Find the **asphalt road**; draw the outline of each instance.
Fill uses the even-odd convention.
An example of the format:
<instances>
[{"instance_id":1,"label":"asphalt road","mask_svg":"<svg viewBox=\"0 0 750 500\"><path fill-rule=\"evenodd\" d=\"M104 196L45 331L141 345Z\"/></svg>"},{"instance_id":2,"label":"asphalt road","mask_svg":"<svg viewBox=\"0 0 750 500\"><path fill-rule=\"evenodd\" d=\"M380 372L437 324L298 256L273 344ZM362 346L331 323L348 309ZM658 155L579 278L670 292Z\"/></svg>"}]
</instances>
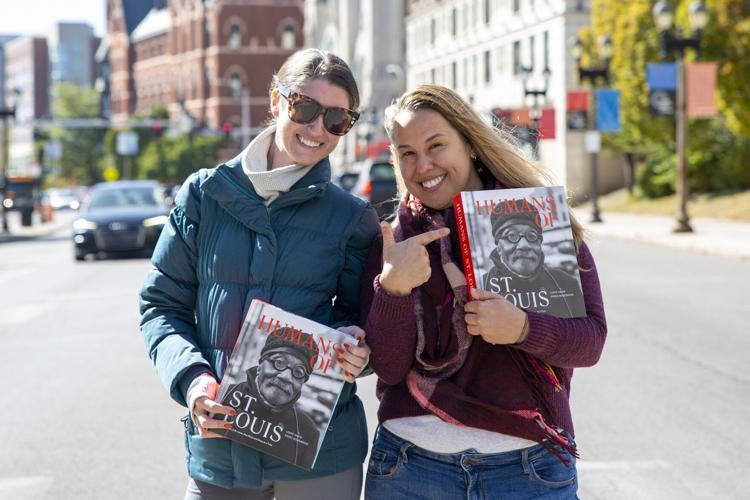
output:
<instances>
[{"instance_id":1,"label":"asphalt road","mask_svg":"<svg viewBox=\"0 0 750 500\"><path fill-rule=\"evenodd\" d=\"M149 265L145 258L74 263L67 234L41 239L0 244L0 352L4 361L3 408L0 418L0 499L181 499L186 481L180 419L183 412L167 395L156 377L138 333L137 291ZM596 367L575 371L572 402L580 453L580 497L584 499L642 499L745 498L750 486L746 473L750 468L750 438L744 428L750 419L750 372L744 369L750 341L745 324L750 278L750 263L612 240L592 243L604 289L610 333L602 360ZM359 391L367 407L371 431L375 424L374 377L361 380Z\"/></svg>"}]
</instances>

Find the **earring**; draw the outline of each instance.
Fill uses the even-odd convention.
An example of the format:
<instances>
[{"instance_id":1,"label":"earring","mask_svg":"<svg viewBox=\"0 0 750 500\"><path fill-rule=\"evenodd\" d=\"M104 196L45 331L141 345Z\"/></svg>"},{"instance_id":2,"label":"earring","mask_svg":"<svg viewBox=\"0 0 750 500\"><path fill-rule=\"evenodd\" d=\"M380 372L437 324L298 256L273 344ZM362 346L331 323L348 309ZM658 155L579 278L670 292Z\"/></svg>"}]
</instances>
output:
<instances>
[{"instance_id":1,"label":"earring","mask_svg":"<svg viewBox=\"0 0 750 500\"><path fill-rule=\"evenodd\" d=\"M478 158L477 157L476 153L472 152L470 155L471 160L474 161Z\"/></svg>"}]
</instances>

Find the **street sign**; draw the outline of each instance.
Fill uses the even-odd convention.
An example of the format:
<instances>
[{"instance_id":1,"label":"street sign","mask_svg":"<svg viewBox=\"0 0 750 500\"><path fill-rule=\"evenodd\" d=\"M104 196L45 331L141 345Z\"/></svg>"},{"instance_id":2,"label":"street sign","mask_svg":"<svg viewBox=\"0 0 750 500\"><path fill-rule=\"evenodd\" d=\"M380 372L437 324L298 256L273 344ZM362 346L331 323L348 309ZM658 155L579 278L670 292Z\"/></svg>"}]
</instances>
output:
<instances>
[{"instance_id":1,"label":"street sign","mask_svg":"<svg viewBox=\"0 0 750 500\"><path fill-rule=\"evenodd\" d=\"M596 117L597 129L602 132L616 132L620 131L620 91L611 89L598 89L596 92Z\"/></svg>"},{"instance_id":2,"label":"street sign","mask_svg":"<svg viewBox=\"0 0 750 500\"><path fill-rule=\"evenodd\" d=\"M110 182L115 181L119 179L119 172L116 167L110 165L105 167L103 172L103 176L106 181Z\"/></svg>"},{"instance_id":3,"label":"street sign","mask_svg":"<svg viewBox=\"0 0 750 500\"><path fill-rule=\"evenodd\" d=\"M118 132L116 142L116 153L123 156L134 156L138 154L138 137L137 133L129 131L124 132Z\"/></svg>"},{"instance_id":4,"label":"street sign","mask_svg":"<svg viewBox=\"0 0 750 500\"><path fill-rule=\"evenodd\" d=\"M585 135L585 148L588 153L598 153L601 149L601 135L599 131L587 131Z\"/></svg>"},{"instance_id":5,"label":"street sign","mask_svg":"<svg viewBox=\"0 0 750 500\"><path fill-rule=\"evenodd\" d=\"M56 161L62 159L63 147L63 143L59 140L49 140L45 146L45 158Z\"/></svg>"},{"instance_id":6,"label":"street sign","mask_svg":"<svg viewBox=\"0 0 750 500\"><path fill-rule=\"evenodd\" d=\"M675 117L676 101L676 96L675 91L667 90L655 90L651 89L649 93L649 99L648 108L651 115L657 116Z\"/></svg>"}]
</instances>

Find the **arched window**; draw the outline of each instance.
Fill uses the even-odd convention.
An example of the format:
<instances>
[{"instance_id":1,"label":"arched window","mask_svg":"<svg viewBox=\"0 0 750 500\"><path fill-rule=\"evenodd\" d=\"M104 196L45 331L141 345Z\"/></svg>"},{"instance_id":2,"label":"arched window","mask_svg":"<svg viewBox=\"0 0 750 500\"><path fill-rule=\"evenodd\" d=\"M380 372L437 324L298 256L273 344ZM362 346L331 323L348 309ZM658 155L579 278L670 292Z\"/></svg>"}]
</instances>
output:
<instances>
[{"instance_id":1,"label":"arched window","mask_svg":"<svg viewBox=\"0 0 750 500\"><path fill-rule=\"evenodd\" d=\"M229 77L228 82L229 91L232 98L237 99L241 98L242 92L242 84L240 76L236 73L232 73Z\"/></svg>"},{"instance_id":2,"label":"arched window","mask_svg":"<svg viewBox=\"0 0 750 500\"><path fill-rule=\"evenodd\" d=\"M236 50L241 47L242 40L242 36L241 31L239 26L235 24L232 24L229 29L228 44L229 48Z\"/></svg>"},{"instance_id":3,"label":"arched window","mask_svg":"<svg viewBox=\"0 0 750 500\"><path fill-rule=\"evenodd\" d=\"M291 25L286 25L281 34L281 49L289 51L294 50L296 46L296 33L294 29Z\"/></svg>"}]
</instances>

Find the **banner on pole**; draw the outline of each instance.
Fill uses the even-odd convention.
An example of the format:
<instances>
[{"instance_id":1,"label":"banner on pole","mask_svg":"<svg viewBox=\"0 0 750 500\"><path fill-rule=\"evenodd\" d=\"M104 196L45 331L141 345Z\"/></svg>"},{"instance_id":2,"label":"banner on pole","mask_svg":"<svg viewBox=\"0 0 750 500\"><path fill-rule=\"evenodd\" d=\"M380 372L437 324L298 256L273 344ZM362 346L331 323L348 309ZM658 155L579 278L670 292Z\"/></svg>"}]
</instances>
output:
<instances>
[{"instance_id":1,"label":"banner on pole","mask_svg":"<svg viewBox=\"0 0 750 500\"><path fill-rule=\"evenodd\" d=\"M611 89L598 89L596 92L596 102L597 130L604 132L619 132L621 128L620 117L620 91Z\"/></svg>"},{"instance_id":2,"label":"banner on pole","mask_svg":"<svg viewBox=\"0 0 750 500\"><path fill-rule=\"evenodd\" d=\"M647 83L650 90L658 90L675 91L677 87L677 67L675 63L653 63L647 65Z\"/></svg>"},{"instance_id":3,"label":"banner on pole","mask_svg":"<svg viewBox=\"0 0 750 500\"><path fill-rule=\"evenodd\" d=\"M567 111L586 111L589 109L588 94L588 90L571 90L567 92Z\"/></svg>"},{"instance_id":4,"label":"banner on pole","mask_svg":"<svg viewBox=\"0 0 750 500\"><path fill-rule=\"evenodd\" d=\"M662 116L673 117L675 116L676 102L676 95L675 91L665 90L649 90L649 101L648 105L649 113L653 116Z\"/></svg>"},{"instance_id":5,"label":"banner on pole","mask_svg":"<svg viewBox=\"0 0 750 500\"><path fill-rule=\"evenodd\" d=\"M717 113L716 101L715 99L717 84L717 64L714 62L700 62L696 63L691 63L686 65L686 110L688 117L699 118L708 118L715 117Z\"/></svg>"},{"instance_id":6,"label":"banner on pole","mask_svg":"<svg viewBox=\"0 0 750 500\"><path fill-rule=\"evenodd\" d=\"M538 126L538 133L539 139L555 139L556 135L555 120L556 115L554 108L542 108Z\"/></svg>"}]
</instances>

